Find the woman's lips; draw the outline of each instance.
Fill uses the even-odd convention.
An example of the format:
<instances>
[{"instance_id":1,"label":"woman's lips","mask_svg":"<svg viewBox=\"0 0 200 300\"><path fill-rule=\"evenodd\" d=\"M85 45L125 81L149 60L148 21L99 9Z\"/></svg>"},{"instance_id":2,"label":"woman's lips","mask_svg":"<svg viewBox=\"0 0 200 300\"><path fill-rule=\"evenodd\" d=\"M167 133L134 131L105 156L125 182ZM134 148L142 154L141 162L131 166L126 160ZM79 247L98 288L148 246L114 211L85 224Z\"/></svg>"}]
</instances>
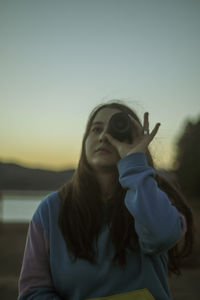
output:
<instances>
[{"instance_id":1,"label":"woman's lips","mask_svg":"<svg viewBox=\"0 0 200 300\"><path fill-rule=\"evenodd\" d=\"M109 150L105 149L99 149L97 150L96 151L96 152L101 153L111 153Z\"/></svg>"}]
</instances>

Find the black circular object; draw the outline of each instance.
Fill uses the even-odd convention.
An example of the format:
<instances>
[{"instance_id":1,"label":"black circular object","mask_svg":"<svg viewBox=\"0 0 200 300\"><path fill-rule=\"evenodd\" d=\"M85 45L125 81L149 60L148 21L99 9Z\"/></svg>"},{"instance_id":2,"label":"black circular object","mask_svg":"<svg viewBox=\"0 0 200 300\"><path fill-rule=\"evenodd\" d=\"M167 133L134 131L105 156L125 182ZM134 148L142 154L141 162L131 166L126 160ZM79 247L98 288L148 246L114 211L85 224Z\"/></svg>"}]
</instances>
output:
<instances>
[{"instance_id":1,"label":"black circular object","mask_svg":"<svg viewBox=\"0 0 200 300\"><path fill-rule=\"evenodd\" d=\"M130 144L132 140L132 126L131 121L127 113L121 112L118 113L115 113L111 118L109 122L107 132L113 137L119 140L119 141L123 141L127 140Z\"/></svg>"}]
</instances>

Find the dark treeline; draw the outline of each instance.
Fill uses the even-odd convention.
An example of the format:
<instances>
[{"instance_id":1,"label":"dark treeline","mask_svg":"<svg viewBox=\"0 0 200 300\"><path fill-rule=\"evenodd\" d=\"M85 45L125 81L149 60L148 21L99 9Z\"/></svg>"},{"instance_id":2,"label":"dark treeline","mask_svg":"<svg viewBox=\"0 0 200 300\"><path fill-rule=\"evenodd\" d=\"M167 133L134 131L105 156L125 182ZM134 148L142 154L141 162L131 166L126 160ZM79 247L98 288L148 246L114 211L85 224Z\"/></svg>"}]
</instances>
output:
<instances>
[{"instance_id":1,"label":"dark treeline","mask_svg":"<svg viewBox=\"0 0 200 300\"><path fill-rule=\"evenodd\" d=\"M187 196L192 197L196 197L196 198L200 197L200 116L197 121L193 121L189 120L185 123L184 129L182 134L179 138L177 142L177 155L175 163L176 168L175 172L179 183L183 191Z\"/></svg>"}]
</instances>

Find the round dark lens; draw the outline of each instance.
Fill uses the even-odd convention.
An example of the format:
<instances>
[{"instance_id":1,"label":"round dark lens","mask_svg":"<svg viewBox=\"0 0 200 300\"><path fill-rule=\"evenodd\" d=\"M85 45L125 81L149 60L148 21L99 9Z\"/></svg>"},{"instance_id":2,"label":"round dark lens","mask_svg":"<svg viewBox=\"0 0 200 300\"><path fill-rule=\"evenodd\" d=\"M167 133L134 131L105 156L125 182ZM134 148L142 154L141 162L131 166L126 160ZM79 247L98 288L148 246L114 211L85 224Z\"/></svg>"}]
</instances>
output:
<instances>
[{"instance_id":1,"label":"round dark lens","mask_svg":"<svg viewBox=\"0 0 200 300\"><path fill-rule=\"evenodd\" d=\"M121 120L117 120L116 124L119 129L121 129L125 127L126 125L126 120L120 119Z\"/></svg>"},{"instance_id":2,"label":"round dark lens","mask_svg":"<svg viewBox=\"0 0 200 300\"><path fill-rule=\"evenodd\" d=\"M109 133L115 138L121 141L127 140L131 141L131 131L132 133L131 127L131 123L127 113L121 112L119 113L117 113L112 116L109 122L107 132Z\"/></svg>"}]
</instances>

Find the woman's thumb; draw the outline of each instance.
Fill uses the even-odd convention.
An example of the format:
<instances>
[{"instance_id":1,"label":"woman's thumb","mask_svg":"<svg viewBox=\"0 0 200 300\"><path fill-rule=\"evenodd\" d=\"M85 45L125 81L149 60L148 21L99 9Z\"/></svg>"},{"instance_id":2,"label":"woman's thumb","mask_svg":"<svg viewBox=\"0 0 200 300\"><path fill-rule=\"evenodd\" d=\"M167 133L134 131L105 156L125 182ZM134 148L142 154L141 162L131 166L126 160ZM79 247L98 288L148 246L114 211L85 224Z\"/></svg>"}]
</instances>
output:
<instances>
[{"instance_id":1,"label":"woman's thumb","mask_svg":"<svg viewBox=\"0 0 200 300\"><path fill-rule=\"evenodd\" d=\"M117 141L115 141L117 140L113 138L109 133L105 133L105 136L108 140L113 146L116 146Z\"/></svg>"}]
</instances>

